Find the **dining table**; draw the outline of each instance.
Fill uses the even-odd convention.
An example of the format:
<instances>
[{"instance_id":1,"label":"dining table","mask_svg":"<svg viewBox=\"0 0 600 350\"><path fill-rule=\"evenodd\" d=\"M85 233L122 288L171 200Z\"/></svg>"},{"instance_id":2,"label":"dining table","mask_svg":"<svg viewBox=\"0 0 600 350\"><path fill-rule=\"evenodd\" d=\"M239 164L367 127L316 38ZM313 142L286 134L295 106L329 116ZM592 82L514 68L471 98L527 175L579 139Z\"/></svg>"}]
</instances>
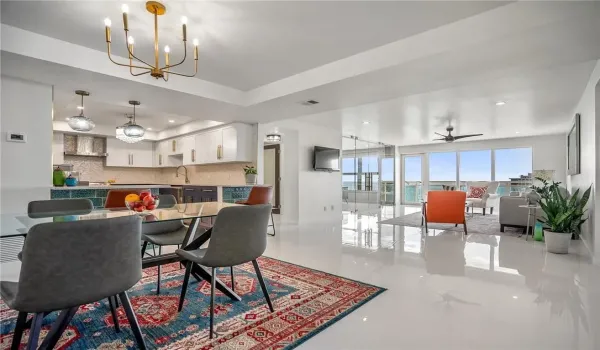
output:
<instances>
[{"instance_id":1,"label":"dining table","mask_svg":"<svg viewBox=\"0 0 600 350\"><path fill-rule=\"evenodd\" d=\"M97 220L134 215L142 217L142 225L151 225L159 223L180 220L185 220L187 231L180 249L191 250L198 249L209 240L212 233L210 227L203 232L197 230L202 224L202 219L208 219L212 221L223 208L235 206L240 206L240 204L221 202L197 202L195 203L183 203L159 208L141 213L126 208L96 209L81 213L71 212L67 215L59 213L36 213L35 216L26 214L4 215L0 228L0 239L18 236L26 236L30 229L34 226L41 223L64 222L86 220ZM168 253L152 256L142 257L142 268L146 268L178 262L183 260L180 256L174 253ZM206 280L210 285L213 277L209 270L195 263L191 273L197 281ZM240 301L242 298L217 278L215 281L217 289L232 299Z\"/></svg>"}]
</instances>

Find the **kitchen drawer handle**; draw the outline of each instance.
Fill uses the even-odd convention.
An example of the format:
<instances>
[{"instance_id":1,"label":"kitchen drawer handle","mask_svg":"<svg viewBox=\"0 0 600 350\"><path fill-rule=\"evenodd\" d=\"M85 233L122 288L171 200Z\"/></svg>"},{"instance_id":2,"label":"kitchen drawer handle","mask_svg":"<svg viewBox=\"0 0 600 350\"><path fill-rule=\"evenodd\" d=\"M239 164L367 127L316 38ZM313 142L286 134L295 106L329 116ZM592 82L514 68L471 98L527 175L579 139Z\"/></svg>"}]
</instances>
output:
<instances>
[{"instance_id":1,"label":"kitchen drawer handle","mask_svg":"<svg viewBox=\"0 0 600 350\"><path fill-rule=\"evenodd\" d=\"M195 149L193 149L192 148L191 153L192 162L195 162L195 157L196 159L195 154Z\"/></svg>"},{"instance_id":2,"label":"kitchen drawer handle","mask_svg":"<svg viewBox=\"0 0 600 350\"><path fill-rule=\"evenodd\" d=\"M176 140L172 140L172 151L175 152L176 150Z\"/></svg>"},{"instance_id":3,"label":"kitchen drawer handle","mask_svg":"<svg viewBox=\"0 0 600 350\"><path fill-rule=\"evenodd\" d=\"M214 192L214 190L210 189L203 189L202 192Z\"/></svg>"},{"instance_id":4,"label":"kitchen drawer handle","mask_svg":"<svg viewBox=\"0 0 600 350\"><path fill-rule=\"evenodd\" d=\"M193 189L187 188L189 189L185 189L185 191L194 191L194 189Z\"/></svg>"}]
</instances>

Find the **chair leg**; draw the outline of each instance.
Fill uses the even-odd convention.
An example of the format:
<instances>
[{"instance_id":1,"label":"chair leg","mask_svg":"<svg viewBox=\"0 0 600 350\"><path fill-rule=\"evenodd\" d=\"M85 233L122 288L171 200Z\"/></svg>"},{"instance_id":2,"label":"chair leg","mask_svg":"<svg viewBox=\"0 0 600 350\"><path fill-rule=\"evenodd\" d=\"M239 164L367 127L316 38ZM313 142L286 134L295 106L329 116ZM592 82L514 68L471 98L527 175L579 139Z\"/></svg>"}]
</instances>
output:
<instances>
[{"instance_id":1,"label":"chair leg","mask_svg":"<svg viewBox=\"0 0 600 350\"><path fill-rule=\"evenodd\" d=\"M192 264L193 264L190 260L186 265L186 269L184 277L184 279L180 296L179 304L178 308L178 312L181 312L185 298L190 276L192 269Z\"/></svg>"},{"instance_id":2,"label":"chair leg","mask_svg":"<svg viewBox=\"0 0 600 350\"><path fill-rule=\"evenodd\" d=\"M67 327L76 313L79 307L77 306L69 309L65 309L61 311L48 334L47 334L39 348L42 349L53 349L58 342Z\"/></svg>"},{"instance_id":3,"label":"chair leg","mask_svg":"<svg viewBox=\"0 0 600 350\"><path fill-rule=\"evenodd\" d=\"M457 225L459 224L455 224L455 227L459 226Z\"/></svg>"},{"instance_id":4,"label":"chair leg","mask_svg":"<svg viewBox=\"0 0 600 350\"><path fill-rule=\"evenodd\" d=\"M149 242L145 241L144 242L141 249L141 255L143 259L145 252L147 248L148 243Z\"/></svg>"},{"instance_id":5,"label":"chair leg","mask_svg":"<svg viewBox=\"0 0 600 350\"><path fill-rule=\"evenodd\" d=\"M273 234L269 234L267 231L267 235L268 234L271 236L275 236L276 234L274 221L273 216L273 212L271 212L271 219L273 230Z\"/></svg>"},{"instance_id":6,"label":"chair leg","mask_svg":"<svg viewBox=\"0 0 600 350\"><path fill-rule=\"evenodd\" d=\"M128 296L126 292L119 293L119 298L120 298L132 331L135 337L138 348L143 349L141 350L146 350L146 346L139 324L129 300Z\"/></svg>"},{"instance_id":7,"label":"chair leg","mask_svg":"<svg viewBox=\"0 0 600 350\"><path fill-rule=\"evenodd\" d=\"M112 316L115 329L116 334L117 333L121 332L120 331L118 320L115 303L116 299L116 297L114 296L110 296L109 298L108 296L109 305L111 310L111 314ZM113 300L114 297L114 302Z\"/></svg>"},{"instance_id":8,"label":"chair leg","mask_svg":"<svg viewBox=\"0 0 600 350\"><path fill-rule=\"evenodd\" d=\"M230 267L231 280L232 288L231 286L232 291L235 291L235 287L234 274L233 266Z\"/></svg>"},{"instance_id":9,"label":"chair leg","mask_svg":"<svg viewBox=\"0 0 600 350\"><path fill-rule=\"evenodd\" d=\"M38 313L33 316L33 318L29 335L28 344L27 342L26 350L36 350L38 347L38 341L44 316L44 313Z\"/></svg>"},{"instance_id":10,"label":"chair leg","mask_svg":"<svg viewBox=\"0 0 600 350\"><path fill-rule=\"evenodd\" d=\"M210 308L210 321L209 338L211 339L213 338L214 326L214 300L216 284L216 268L212 267L211 272L211 287Z\"/></svg>"},{"instance_id":11,"label":"chair leg","mask_svg":"<svg viewBox=\"0 0 600 350\"><path fill-rule=\"evenodd\" d=\"M161 276L161 265L158 265L157 283L157 287L156 294L158 295L160 294ZM158 247L159 251L159 255L163 254L162 253L162 246L160 246Z\"/></svg>"},{"instance_id":12,"label":"chair leg","mask_svg":"<svg viewBox=\"0 0 600 350\"><path fill-rule=\"evenodd\" d=\"M486 208L483 208L483 216L487 215L486 214Z\"/></svg>"},{"instance_id":13,"label":"chair leg","mask_svg":"<svg viewBox=\"0 0 600 350\"><path fill-rule=\"evenodd\" d=\"M19 349L23 333L26 325L27 313L25 312L19 312L17 318L15 329L13 335L11 350L17 350Z\"/></svg>"},{"instance_id":14,"label":"chair leg","mask_svg":"<svg viewBox=\"0 0 600 350\"><path fill-rule=\"evenodd\" d=\"M494 215L493 214L494 207L491 207L490 210L490 215Z\"/></svg>"},{"instance_id":15,"label":"chair leg","mask_svg":"<svg viewBox=\"0 0 600 350\"><path fill-rule=\"evenodd\" d=\"M464 228L465 235L466 235L468 234L467 227L466 219L463 224Z\"/></svg>"},{"instance_id":16,"label":"chair leg","mask_svg":"<svg viewBox=\"0 0 600 350\"><path fill-rule=\"evenodd\" d=\"M267 290L264 280L260 271L260 269L257 260L252 260L253 265L258 279L262 290L268 305L271 312L275 312Z\"/></svg>"},{"instance_id":17,"label":"chair leg","mask_svg":"<svg viewBox=\"0 0 600 350\"><path fill-rule=\"evenodd\" d=\"M500 230L501 232L505 232L504 229L505 231L505 226L503 225L501 225Z\"/></svg>"}]
</instances>

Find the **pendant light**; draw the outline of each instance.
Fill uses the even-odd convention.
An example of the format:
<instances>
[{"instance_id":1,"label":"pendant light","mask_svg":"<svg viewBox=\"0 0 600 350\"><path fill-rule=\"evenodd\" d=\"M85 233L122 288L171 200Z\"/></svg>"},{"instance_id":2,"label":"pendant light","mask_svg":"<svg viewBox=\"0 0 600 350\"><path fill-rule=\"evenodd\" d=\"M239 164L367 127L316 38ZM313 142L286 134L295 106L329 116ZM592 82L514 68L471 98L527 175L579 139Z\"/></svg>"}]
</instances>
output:
<instances>
[{"instance_id":1,"label":"pendant light","mask_svg":"<svg viewBox=\"0 0 600 350\"><path fill-rule=\"evenodd\" d=\"M126 114L126 117L130 120L125 124L116 128L116 137L121 140L130 143L134 143L140 141L144 139L145 129L141 126L136 123L135 107L141 104L139 101L130 100L129 104L133 106L133 114Z\"/></svg>"},{"instance_id":2,"label":"pendant light","mask_svg":"<svg viewBox=\"0 0 600 350\"><path fill-rule=\"evenodd\" d=\"M78 108L80 109L80 114L77 116L69 117L68 124L72 130L84 132L90 131L95 127L95 123L89 118L84 115L84 108L83 97L91 94L85 91L80 90L76 90L75 93L81 96L81 104Z\"/></svg>"},{"instance_id":3,"label":"pendant light","mask_svg":"<svg viewBox=\"0 0 600 350\"><path fill-rule=\"evenodd\" d=\"M135 138L125 135L124 131L125 127L131 124L132 122L133 114L125 114L125 117L130 119L129 120L126 124L117 127L116 130L116 138L127 143L135 143L143 140L143 137L139 137Z\"/></svg>"}]
</instances>

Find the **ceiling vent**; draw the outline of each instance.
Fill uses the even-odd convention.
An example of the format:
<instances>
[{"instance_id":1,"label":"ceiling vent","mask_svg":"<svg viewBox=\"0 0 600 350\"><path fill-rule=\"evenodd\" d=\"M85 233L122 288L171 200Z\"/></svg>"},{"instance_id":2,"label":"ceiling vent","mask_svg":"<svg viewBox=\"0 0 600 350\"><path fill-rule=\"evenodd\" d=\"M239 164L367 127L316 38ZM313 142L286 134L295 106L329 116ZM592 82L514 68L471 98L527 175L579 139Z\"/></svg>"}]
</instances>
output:
<instances>
[{"instance_id":1,"label":"ceiling vent","mask_svg":"<svg viewBox=\"0 0 600 350\"><path fill-rule=\"evenodd\" d=\"M306 100L308 101L303 101L299 103L303 105L305 106L309 106L318 104L319 102L315 100Z\"/></svg>"}]
</instances>

